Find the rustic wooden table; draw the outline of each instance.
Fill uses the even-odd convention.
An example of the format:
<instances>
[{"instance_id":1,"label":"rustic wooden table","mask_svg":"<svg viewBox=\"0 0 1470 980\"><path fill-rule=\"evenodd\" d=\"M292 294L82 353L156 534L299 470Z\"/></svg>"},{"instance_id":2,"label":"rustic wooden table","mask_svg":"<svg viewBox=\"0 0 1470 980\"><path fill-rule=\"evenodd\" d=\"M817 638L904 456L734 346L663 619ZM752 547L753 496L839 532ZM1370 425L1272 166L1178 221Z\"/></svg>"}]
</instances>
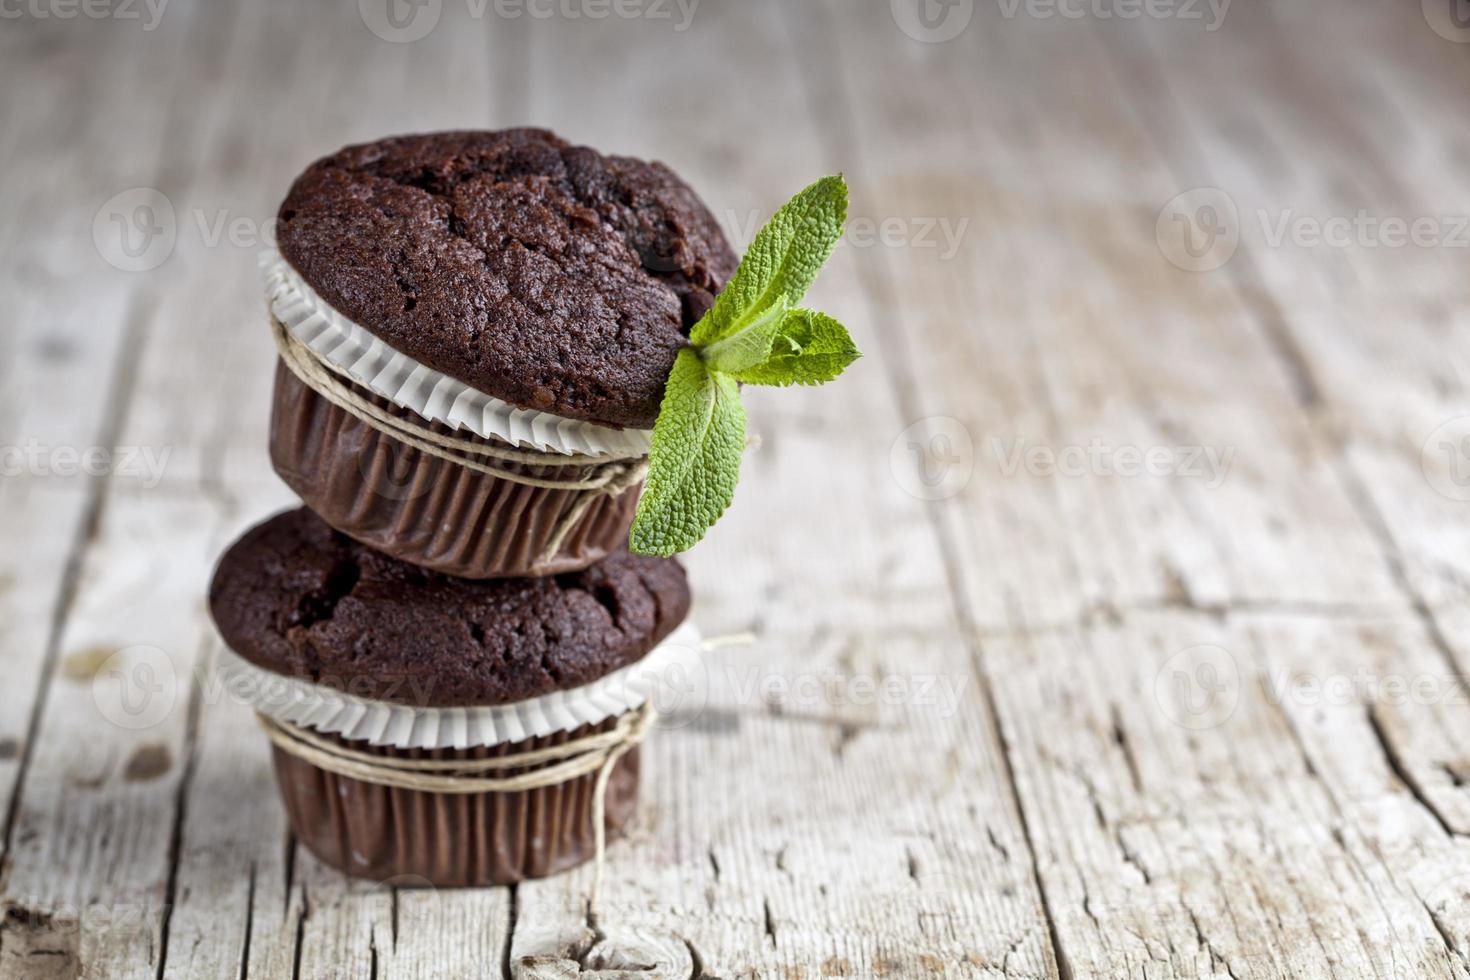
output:
<instances>
[{"instance_id":1,"label":"rustic wooden table","mask_svg":"<svg viewBox=\"0 0 1470 980\"><path fill-rule=\"evenodd\" d=\"M1470 977L1470 749L1463 671L1470 665L1470 301L1465 292L1470 31L1433 2L1209 5L1202 0L863 1L471 0L346 4L28 0L0 7L0 123L6 323L0 339L0 817L3 835L0 977L561 977L600 969L699 977ZM290 177L322 152L392 132L529 121L603 148L665 159L690 178L741 245L773 206L817 174L845 170L854 189L851 232L813 297L851 326L868 357L830 389L749 394L759 446L731 514L688 560L706 634L755 631L758 643L711 652L704 671L670 681L638 831L609 851L602 936L587 928L589 869L508 889L448 891L343 879L293 844L275 793L264 738L208 671L219 648L203 607L212 561L241 529L291 502L267 464L265 435L272 356L253 261Z\"/></svg>"}]
</instances>

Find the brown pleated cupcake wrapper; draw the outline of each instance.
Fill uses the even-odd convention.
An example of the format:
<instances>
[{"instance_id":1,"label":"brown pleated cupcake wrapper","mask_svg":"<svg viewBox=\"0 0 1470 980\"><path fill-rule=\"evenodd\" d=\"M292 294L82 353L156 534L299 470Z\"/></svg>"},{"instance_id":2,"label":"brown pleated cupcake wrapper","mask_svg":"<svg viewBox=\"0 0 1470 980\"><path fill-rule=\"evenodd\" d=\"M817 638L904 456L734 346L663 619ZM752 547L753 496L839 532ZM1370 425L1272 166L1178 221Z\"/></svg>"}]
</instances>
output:
<instances>
[{"instance_id":1,"label":"brown pleated cupcake wrapper","mask_svg":"<svg viewBox=\"0 0 1470 980\"><path fill-rule=\"evenodd\" d=\"M422 880L439 887L465 887L507 884L566 871L595 857L593 802L597 773L518 793L445 794L376 785L328 772L275 747L272 754L282 797L297 839L324 862L354 876L381 881L392 878ZM551 746L613 727L616 717L602 723L517 742L469 749L404 750L336 739L358 751L399 758L447 760L491 758ZM620 835L636 811L639 768L637 747L619 759L610 776L606 796L605 822L610 840ZM487 775L507 775L505 769Z\"/></svg>"},{"instance_id":2,"label":"brown pleated cupcake wrapper","mask_svg":"<svg viewBox=\"0 0 1470 980\"><path fill-rule=\"evenodd\" d=\"M535 487L483 473L411 446L353 416L305 385L293 372L277 364L269 450L277 473L311 509L335 529L396 558L452 575L469 578L540 576L582 570L622 547L632 522L639 489L637 485L616 496L598 494L552 554L547 553L561 520L587 491ZM543 479L573 481L591 478L597 466L544 466L496 461L494 467ZM355 385L352 390L383 409L438 433L499 445L425 420Z\"/></svg>"}]
</instances>

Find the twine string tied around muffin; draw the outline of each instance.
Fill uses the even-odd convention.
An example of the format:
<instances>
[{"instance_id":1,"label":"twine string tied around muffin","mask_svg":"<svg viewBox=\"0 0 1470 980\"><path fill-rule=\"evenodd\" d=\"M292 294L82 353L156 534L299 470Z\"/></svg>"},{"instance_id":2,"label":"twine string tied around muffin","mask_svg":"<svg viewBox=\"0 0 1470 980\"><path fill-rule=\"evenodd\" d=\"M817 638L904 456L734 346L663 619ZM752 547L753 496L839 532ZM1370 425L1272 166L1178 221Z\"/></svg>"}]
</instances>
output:
<instances>
[{"instance_id":1,"label":"twine string tied around muffin","mask_svg":"<svg viewBox=\"0 0 1470 980\"><path fill-rule=\"evenodd\" d=\"M595 917L601 891L606 847L606 796L612 771L624 755L644 740L657 715L651 699L619 718L613 727L549 746L487 758L444 760L392 757L366 752L259 712L258 721L275 747L318 768L351 779L396 789L447 794L513 793L555 786L595 773L592 801L594 844L594 878L588 904ZM506 774L506 770L530 770Z\"/></svg>"},{"instance_id":2,"label":"twine string tied around muffin","mask_svg":"<svg viewBox=\"0 0 1470 980\"><path fill-rule=\"evenodd\" d=\"M356 390L343 370L320 357L272 315L272 331L283 364L307 387L366 425L432 457L496 478L535 488L570 491L577 494L571 506L561 514L541 557L550 559L600 496L616 497L639 484L647 474L648 458L601 460L591 457L546 453L496 446L487 442L439 432L382 408ZM536 475L486 461L543 468L574 467L592 472L565 478Z\"/></svg>"}]
</instances>

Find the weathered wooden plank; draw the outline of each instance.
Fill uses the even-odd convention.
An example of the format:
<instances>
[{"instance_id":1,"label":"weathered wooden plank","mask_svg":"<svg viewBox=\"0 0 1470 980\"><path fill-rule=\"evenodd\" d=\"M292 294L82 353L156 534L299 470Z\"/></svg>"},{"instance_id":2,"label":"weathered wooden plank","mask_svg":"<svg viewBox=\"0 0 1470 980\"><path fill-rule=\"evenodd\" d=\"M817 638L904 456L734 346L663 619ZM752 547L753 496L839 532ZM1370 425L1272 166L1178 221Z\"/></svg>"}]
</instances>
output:
<instances>
[{"instance_id":1,"label":"weathered wooden plank","mask_svg":"<svg viewBox=\"0 0 1470 980\"><path fill-rule=\"evenodd\" d=\"M902 425L882 356L885 325L865 302L859 281L868 268L859 248L842 248L808 300L841 316L871 355L838 383L820 392L752 390L746 400L764 444L749 457L736 507L687 560L697 597L696 618L708 633L756 629L758 645L709 655L696 695L650 743L649 822L610 853L601 924L615 945L636 946L639 931L688 942L700 969L717 976L922 974L1044 976L1054 972L1045 925L983 698L974 681L924 508L891 477L888 452ZM565 87L531 90L532 117L550 120L578 141L665 159L686 175L743 245L765 214L808 179L852 163L823 149L778 5L700 8L687 34L665 38L669 25L651 22L540 25L529 53L530 65L580 64L601 78L602 101ZM587 873L519 886L512 966L584 937ZM906 689L888 704L861 690L886 681ZM602 104L639 104L637 113L609 115ZM698 79L697 86L659 84L670 76ZM780 139L741 139L735 133L780 133ZM656 61L636 57L645 48L660 51ZM940 691L956 695L944 709Z\"/></svg>"},{"instance_id":2,"label":"weathered wooden plank","mask_svg":"<svg viewBox=\"0 0 1470 980\"><path fill-rule=\"evenodd\" d=\"M1182 746L1147 731L1153 683L1181 650L1223 640L1213 616L1182 611L1163 641L1128 606L1213 610L1266 606L1321 617L1374 609L1413 620L1371 522L1338 479L1338 454L1300 407L1300 384L1231 282L1188 277L1162 262L1153 220L1172 191L1148 206L1148 189L1171 187L1169 168L1122 106L1127 94L1096 83L1108 73L1086 27L975 10L975 23L946 49L903 57L851 26L847 10L802 36L812 46L829 33L851 69L840 80L858 106L831 135L885 170L897 214L929 213L939 182L973 183L972 200L990 228L973 248L975 288L956 289L936 256L893 249L888 294L898 317L906 307L930 312L912 332L913 404L964 391L964 376L999 385L1000 396L955 402L975 413L972 431L1036 437L1045 445L1207 446L1237 449L1234 466L1217 485L1117 478L1094 468L1013 485L976 465L978 489L957 495L946 513L975 621L998 634L982 645L1064 963L1080 975L1379 975L1391 966L1410 974L1460 975L1463 966L1422 906L1402 853L1379 859L1381 839L1358 835L1331 807L1290 727L1259 717L1228 738L1185 731ZM947 146L893 138L919 125L892 94L923 82L946 94L931 116L957 119ZM992 542L1017 539L1013 530L976 534L974 524L996 496L1046 557L994 571ZM1414 823L1400 836L1451 869L1464 859L1402 785L1387 806ZM1434 646L1421 634L1416 648L1371 662L1379 674L1424 663ZM966 87L959 57L983 63L1015 88ZM1231 65L1229 35L1198 44L1189 60ZM1290 636L1274 637L1262 660L1289 663ZM1069 606L1086 626L1037 631ZM1047 122L1033 130L1008 125L1019 111ZM1016 577L1047 566L1060 571L1051 583ZM1272 780L1306 771L1279 798ZM949 319L934 315L936 292L948 299ZM986 131L1008 134L1003 148L979 138ZM956 321L977 323L956 346ZM934 158L962 162L956 174L934 165ZM1358 737L1377 730L1358 710ZM1192 782L1211 789L1202 801L1187 792Z\"/></svg>"},{"instance_id":3,"label":"weathered wooden plank","mask_svg":"<svg viewBox=\"0 0 1470 980\"><path fill-rule=\"evenodd\" d=\"M179 17L155 39L153 60L142 63L114 44L116 26L23 18L5 24L6 67L54 79L41 98L35 85L18 82L5 86L5 134L0 147L6 161L4 250L12 258L0 276L8 303L7 329L0 331L0 442L7 461L0 482L0 531L8 545L0 559L4 631L0 649L7 680L0 692L0 803L5 845L0 891L10 916L0 927L0 975L37 976L41 970L75 972L80 945L77 918L86 914L97 928L133 929L116 902L93 906L89 888L74 880L36 889L24 874L37 829L24 823L24 780L35 772L47 733L38 724L60 640L59 631L77 586L74 573L91 528L101 489L107 482L149 484L161 459L116 454L121 435L117 421L132 386L130 352L153 303L146 286L121 258L106 239L108 202L114 193L157 178L171 79L188 35L187 18ZM115 145L120 118L132 124L123 145Z\"/></svg>"},{"instance_id":4,"label":"weathered wooden plank","mask_svg":"<svg viewBox=\"0 0 1470 980\"><path fill-rule=\"evenodd\" d=\"M123 180L144 183L155 173L169 70L179 55L178 35L161 38L156 62L146 67L106 44L106 32L55 23L6 21L6 66L56 76L50 99L38 99L33 88L20 84L5 86L0 154L12 163L2 191L7 219L0 233L0 247L15 259L0 270L0 287L7 299L6 329L0 332L0 536L12 544L0 558L5 635L0 650L8 680L0 691L0 833L4 833L15 786L24 767L34 701L55 638L51 614L66 596L65 571L77 550L99 482L86 473L109 469L101 453L117 434L108 416L127 381L118 357L148 305L135 276L105 264L92 239L94 215ZM129 111L140 141L107 151L114 118ZM21 165L21 161L46 160L46 166Z\"/></svg>"},{"instance_id":5,"label":"weathered wooden plank","mask_svg":"<svg viewBox=\"0 0 1470 980\"><path fill-rule=\"evenodd\" d=\"M1379 976L1464 976L1465 963L1444 941L1422 897L1451 905L1439 882L1465 866L1466 846L1444 834L1404 786L1376 738L1372 711L1395 725L1422 708L1414 704L1368 707L1364 684L1392 676L1442 678L1432 646L1411 621L1326 622L1314 616L1231 616L1224 620L1183 612L1129 614L1122 622L1079 631L990 640L985 644L1023 797L1067 961L1081 975Z\"/></svg>"},{"instance_id":6,"label":"weathered wooden plank","mask_svg":"<svg viewBox=\"0 0 1470 980\"><path fill-rule=\"evenodd\" d=\"M1468 136L1462 119L1433 110L1454 100L1468 78L1462 48L1436 35L1421 11L1355 5L1321 26L1338 43L1295 46L1291 40L1310 28L1298 13L1244 7L1232 14L1231 32L1252 55L1251 72L1199 54L1212 45L1162 24L1111 37L1145 114L1181 188L1217 187L1234 211L1240 245L1228 262L1200 276L1240 283L1321 399L1322 431L1346 450L1344 475L1371 520L1378 521L1408 593L1436 608L1456 605L1467 593L1465 467L1460 420L1470 414L1470 347L1464 323L1463 259L1470 242L1470 199L1456 177L1458 148ZM1357 60L1348 50L1366 43L1384 56ZM1230 85L1231 99L1217 99L1221 84Z\"/></svg>"},{"instance_id":7,"label":"weathered wooden plank","mask_svg":"<svg viewBox=\"0 0 1470 980\"><path fill-rule=\"evenodd\" d=\"M1187 275L1163 262L1154 239L1154 188L1172 188L1167 168L1113 94L1098 84L1107 69L1084 27L1066 19L1039 20L980 5L966 31L944 44L891 43L877 30L885 11L828 7L830 16L799 28L802 46L840 52L845 73L811 73L824 104L849 106L828 113L832 140L849 146L872 177L880 216L941 216L970 229L951 259L935 248L880 248L871 285L906 346L893 353L911 364L910 415L951 417L971 444L972 475L938 510L959 549L978 556L1005 554L1012 560L970 562L966 594L980 627L1074 620L1091 608L1167 602L1399 605L1403 600L1383 568L1378 543L1359 517L1297 409L1292 384L1231 284ZM946 96L917 106L899 95L922 87ZM976 66L1003 84L975 84ZM1025 540L1023 555L1006 543Z\"/></svg>"},{"instance_id":8,"label":"weathered wooden plank","mask_svg":"<svg viewBox=\"0 0 1470 980\"><path fill-rule=\"evenodd\" d=\"M150 506L135 494L115 492L84 567L75 610L63 634L60 676L50 689L16 821L14 854L6 893L28 908L99 909L101 920L82 923L75 950L85 976L154 976L168 886L176 803L190 719L192 654L205 642L200 616L160 615L160 610L198 608L198 583L209 569L209 508L186 500L173 500L168 507Z\"/></svg>"},{"instance_id":9,"label":"weathered wooden plank","mask_svg":"<svg viewBox=\"0 0 1470 980\"><path fill-rule=\"evenodd\" d=\"M1440 658L1440 674L1429 688L1433 706L1395 720L1375 716L1378 734L1431 815L1457 833L1464 832L1468 796L1457 776L1465 732L1448 706L1460 702L1449 686L1464 670L1461 558L1465 506L1453 477L1461 459L1452 422L1469 410L1464 333L1445 327L1465 314L1457 276L1460 253L1450 238L1392 245L1390 221L1426 221L1425 234L1449 234L1468 197L1449 177L1453 164L1444 144L1464 135L1459 120L1422 137L1383 138L1401 129L1410 92L1423 105L1448 97L1447 79L1466 77L1463 59L1420 18L1361 8L1327 26L1334 36L1381 45L1401 71L1366 68L1340 54L1340 45L1313 46L1282 66L1283 40L1304 27L1295 15L1243 10L1235 32L1270 62L1243 80L1228 110L1199 113L1222 69L1209 59L1187 74L1176 70L1193 46L1163 25L1153 27L1148 57L1119 54L1119 61L1169 78L1168 101L1155 99L1158 138L1185 182L1212 182L1231 198L1239 213L1240 253L1212 274L1264 292L1286 344L1304 364L1322 404L1313 406L1322 443L1338 447L1341 475L1366 522L1378 532L1388 565ZM1294 166L1273 177L1262 177L1261 159L1304 159L1309 154L1323 159L1316 173ZM1302 237L1335 220L1352 222L1341 239ZM1359 107L1349 114L1335 109L1337 92L1352 91ZM1113 39L1116 51L1141 52L1144 46Z\"/></svg>"}]
</instances>

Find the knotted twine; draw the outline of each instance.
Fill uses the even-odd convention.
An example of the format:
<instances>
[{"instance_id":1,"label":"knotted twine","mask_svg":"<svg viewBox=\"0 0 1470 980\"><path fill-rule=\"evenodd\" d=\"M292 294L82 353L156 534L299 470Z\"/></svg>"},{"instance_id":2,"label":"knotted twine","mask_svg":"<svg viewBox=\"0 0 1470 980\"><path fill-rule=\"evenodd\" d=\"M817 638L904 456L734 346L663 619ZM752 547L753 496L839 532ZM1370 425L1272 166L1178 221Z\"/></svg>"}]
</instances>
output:
<instances>
[{"instance_id":1,"label":"knotted twine","mask_svg":"<svg viewBox=\"0 0 1470 980\"><path fill-rule=\"evenodd\" d=\"M602 884L606 844L605 814L607 789L613 768L626 753L643 741L657 714L651 700L621 716L611 729L582 736L560 744L491 758L448 760L409 759L372 754L320 736L298 726L258 713L256 717L272 743L283 751L318 768L344 777L389 788L448 794L513 793L554 786L596 772L591 811L594 835L594 878L588 906L595 918ZM512 775L491 776L484 773L545 765L541 768Z\"/></svg>"},{"instance_id":2,"label":"knotted twine","mask_svg":"<svg viewBox=\"0 0 1470 980\"><path fill-rule=\"evenodd\" d=\"M358 392L351 382L350 374L323 358L291 334L279 320L271 316L272 331L283 363L307 387L362 423L421 452L490 477L542 489L573 491L577 495L571 507L560 516L541 558L547 561L555 556L566 537L600 496L616 497L643 481L648 469L647 457L599 462L595 457L543 453L503 447L445 434L384 409ZM541 467L595 467L589 476L564 479L541 477L491 465L478 457L509 463Z\"/></svg>"}]
</instances>

